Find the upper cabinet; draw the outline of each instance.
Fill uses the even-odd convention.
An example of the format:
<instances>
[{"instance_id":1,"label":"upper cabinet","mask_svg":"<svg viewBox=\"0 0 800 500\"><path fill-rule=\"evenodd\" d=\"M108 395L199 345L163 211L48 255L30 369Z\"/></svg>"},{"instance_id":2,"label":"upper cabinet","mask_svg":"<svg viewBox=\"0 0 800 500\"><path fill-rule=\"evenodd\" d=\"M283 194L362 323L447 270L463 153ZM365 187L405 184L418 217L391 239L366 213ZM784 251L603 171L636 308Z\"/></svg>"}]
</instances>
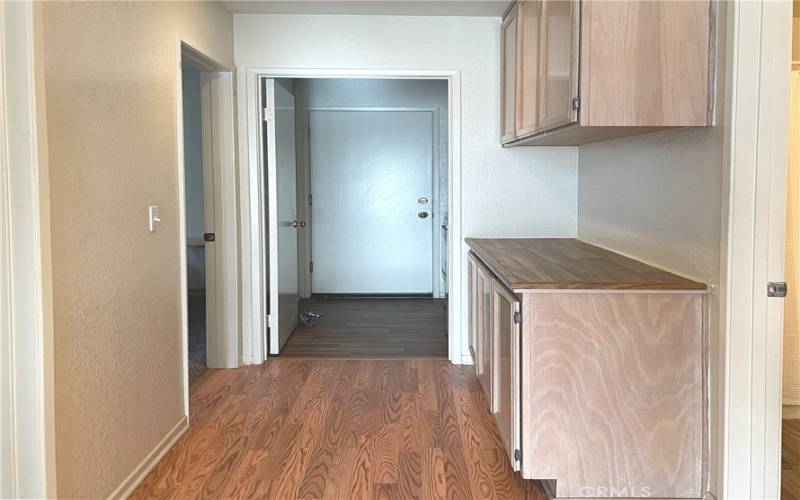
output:
<instances>
[{"instance_id":1,"label":"upper cabinet","mask_svg":"<svg viewBox=\"0 0 800 500\"><path fill-rule=\"evenodd\" d=\"M715 11L713 0L681 0L656 2L553 0L526 0L513 3L504 17L502 27L502 121L501 142L505 145L576 145L673 127L713 125L713 95L715 44Z\"/></svg>"}]
</instances>

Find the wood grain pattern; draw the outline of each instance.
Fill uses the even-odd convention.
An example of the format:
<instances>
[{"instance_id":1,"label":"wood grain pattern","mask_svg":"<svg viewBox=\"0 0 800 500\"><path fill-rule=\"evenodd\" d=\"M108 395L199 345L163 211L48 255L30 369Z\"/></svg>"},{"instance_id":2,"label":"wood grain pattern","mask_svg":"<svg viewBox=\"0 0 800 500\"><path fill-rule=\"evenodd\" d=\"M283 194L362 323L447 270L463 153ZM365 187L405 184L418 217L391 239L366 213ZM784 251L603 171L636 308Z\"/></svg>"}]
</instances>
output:
<instances>
[{"instance_id":1,"label":"wood grain pattern","mask_svg":"<svg viewBox=\"0 0 800 500\"><path fill-rule=\"evenodd\" d=\"M650 496L658 498L700 498L704 493L703 470L707 451L704 426L706 377L704 359L703 294L687 293L530 293L523 294L522 389L522 416L523 477L556 480L557 497L594 496L600 487L629 497Z\"/></svg>"},{"instance_id":2,"label":"wood grain pattern","mask_svg":"<svg viewBox=\"0 0 800 500\"><path fill-rule=\"evenodd\" d=\"M501 142L505 143L513 140L516 136L516 117L518 98L517 94L519 57L518 50L518 30L517 11L514 5L504 19L501 28L502 32L501 41L502 45L501 54L501 63L502 67L501 78Z\"/></svg>"},{"instance_id":3,"label":"wood grain pattern","mask_svg":"<svg viewBox=\"0 0 800 500\"><path fill-rule=\"evenodd\" d=\"M791 419L784 418L782 422L782 440L781 483L781 500L796 500L800 499L800 419L793 418Z\"/></svg>"},{"instance_id":4,"label":"wood grain pattern","mask_svg":"<svg viewBox=\"0 0 800 500\"><path fill-rule=\"evenodd\" d=\"M446 358L448 353L447 312L443 300L427 298L395 299L360 298L356 299L325 298L313 298L300 301L299 311L310 309L320 312L322 316L312 328L299 323L281 351L281 356L302 357L378 358L403 358L426 357Z\"/></svg>"},{"instance_id":5,"label":"wood grain pattern","mask_svg":"<svg viewBox=\"0 0 800 500\"><path fill-rule=\"evenodd\" d=\"M492 315L493 319L492 329L493 361L492 365L493 397L494 402L492 406L497 424L513 469L519 471L519 461L514 456L514 451L521 449L519 439L521 422L519 401L520 391L520 324L514 321L514 314L520 311L520 303L516 296L504 288L498 281L494 280L493 285Z\"/></svg>"},{"instance_id":6,"label":"wood grain pattern","mask_svg":"<svg viewBox=\"0 0 800 500\"><path fill-rule=\"evenodd\" d=\"M581 93L582 99L581 126L708 126L709 85L710 4L708 0L666 0L661 1L630 2L626 1L583 2L581 45Z\"/></svg>"},{"instance_id":7,"label":"wood grain pattern","mask_svg":"<svg viewBox=\"0 0 800 500\"><path fill-rule=\"evenodd\" d=\"M541 130L549 130L578 121L578 111L572 107L572 97L577 97L578 85L579 23L578 25L580 4L577 0L539 0L541 16L540 31L539 75L538 82L539 94L538 125Z\"/></svg>"},{"instance_id":8,"label":"wood grain pattern","mask_svg":"<svg viewBox=\"0 0 800 500\"><path fill-rule=\"evenodd\" d=\"M563 238L517 239L481 239L467 238L466 242L478 258L512 291L528 289L602 289L677 290L704 290L707 286L575 239Z\"/></svg>"},{"instance_id":9,"label":"wood grain pattern","mask_svg":"<svg viewBox=\"0 0 800 500\"><path fill-rule=\"evenodd\" d=\"M343 360L272 358L265 365L229 370L211 370L208 377L190 397L191 428L162 459L130 498L304 498L327 499L359 498L546 499L537 481L524 481L511 470L480 386L469 366L455 366L444 360Z\"/></svg>"},{"instance_id":10,"label":"wood grain pattern","mask_svg":"<svg viewBox=\"0 0 800 500\"><path fill-rule=\"evenodd\" d=\"M645 133L678 126L711 126L713 122L716 47L714 2L699 0L568 2L564 0L525 0L514 3L503 22L517 27L517 46L503 45L504 62L514 55L517 63L515 68L504 68L504 74L516 75L516 135L505 134L501 142L506 146L556 146L577 145ZM571 108L571 98L580 97L579 112ZM504 108L509 106L507 92L504 96ZM530 53L535 47L539 50L535 59Z\"/></svg>"},{"instance_id":11,"label":"wood grain pattern","mask_svg":"<svg viewBox=\"0 0 800 500\"><path fill-rule=\"evenodd\" d=\"M517 20L516 75L516 137L522 137L539 131L539 73L541 22L541 2L536 1L518 2Z\"/></svg>"}]
</instances>

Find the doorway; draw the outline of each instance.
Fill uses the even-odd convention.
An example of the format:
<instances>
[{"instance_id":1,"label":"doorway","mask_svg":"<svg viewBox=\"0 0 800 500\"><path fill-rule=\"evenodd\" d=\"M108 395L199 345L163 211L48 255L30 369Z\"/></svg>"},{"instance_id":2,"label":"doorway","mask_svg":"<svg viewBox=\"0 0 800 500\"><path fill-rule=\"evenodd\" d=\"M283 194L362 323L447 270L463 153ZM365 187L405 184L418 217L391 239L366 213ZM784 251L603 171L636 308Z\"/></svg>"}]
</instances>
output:
<instances>
[{"instance_id":1,"label":"doorway","mask_svg":"<svg viewBox=\"0 0 800 500\"><path fill-rule=\"evenodd\" d=\"M781 443L782 452L781 461L781 497L786 500L800 499L800 294L796 293L800 288L800 54L793 53L793 62L790 76L789 143L786 191L786 208L784 278L789 290L784 301L783 342L783 378L782 397L783 401ZM793 36L796 40L799 36L797 22L794 23ZM795 6L794 19L800 14Z\"/></svg>"},{"instance_id":2,"label":"doorway","mask_svg":"<svg viewBox=\"0 0 800 500\"><path fill-rule=\"evenodd\" d=\"M268 236L264 260L270 289L265 302L269 327L268 349L271 355L353 357L448 357L447 254L446 220L449 209L449 83L447 79L303 78L271 78L261 74L258 79L263 107L262 148L266 183L264 220ZM297 276L287 276L293 267Z\"/></svg>"},{"instance_id":3,"label":"doorway","mask_svg":"<svg viewBox=\"0 0 800 500\"><path fill-rule=\"evenodd\" d=\"M185 393L187 401L190 387L197 385L208 368L233 368L239 365L237 301L237 245L236 222L235 164L233 150L233 92L231 72L186 44L180 43L180 81L178 98L179 128L179 171L182 181L179 185L181 239L183 328ZM156 213L152 223L155 230L160 222Z\"/></svg>"}]
</instances>

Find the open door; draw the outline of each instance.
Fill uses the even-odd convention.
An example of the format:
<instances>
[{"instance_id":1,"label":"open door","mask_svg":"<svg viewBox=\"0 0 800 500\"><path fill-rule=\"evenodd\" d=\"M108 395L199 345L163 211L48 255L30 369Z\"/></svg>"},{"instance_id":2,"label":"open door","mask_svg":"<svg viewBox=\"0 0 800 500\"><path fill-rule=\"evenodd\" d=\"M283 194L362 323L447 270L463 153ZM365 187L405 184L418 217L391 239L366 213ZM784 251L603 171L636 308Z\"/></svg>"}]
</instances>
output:
<instances>
[{"instance_id":1,"label":"open door","mask_svg":"<svg viewBox=\"0 0 800 500\"><path fill-rule=\"evenodd\" d=\"M305 222L297 220L294 96L282 85L273 79L264 79L264 111L265 123L267 187L268 263L269 292L268 296L269 352L277 355L296 326L298 314L298 257L297 252L298 230L304 230Z\"/></svg>"}]
</instances>

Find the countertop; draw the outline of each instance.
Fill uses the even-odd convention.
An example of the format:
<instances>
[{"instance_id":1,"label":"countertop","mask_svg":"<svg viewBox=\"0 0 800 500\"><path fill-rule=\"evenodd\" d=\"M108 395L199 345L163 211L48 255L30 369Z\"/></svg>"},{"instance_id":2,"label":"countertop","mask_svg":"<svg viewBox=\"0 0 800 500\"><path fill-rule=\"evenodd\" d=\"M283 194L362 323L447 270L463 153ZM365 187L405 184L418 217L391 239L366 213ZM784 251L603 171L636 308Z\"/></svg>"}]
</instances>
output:
<instances>
[{"instance_id":1,"label":"countertop","mask_svg":"<svg viewBox=\"0 0 800 500\"><path fill-rule=\"evenodd\" d=\"M566 238L526 238L522 239L488 238L466 238L466 242L476 256L511 290L542 289L658 290L706 290L706 285L677 275L576 239Z\"/></svg>"}]
</instances>

